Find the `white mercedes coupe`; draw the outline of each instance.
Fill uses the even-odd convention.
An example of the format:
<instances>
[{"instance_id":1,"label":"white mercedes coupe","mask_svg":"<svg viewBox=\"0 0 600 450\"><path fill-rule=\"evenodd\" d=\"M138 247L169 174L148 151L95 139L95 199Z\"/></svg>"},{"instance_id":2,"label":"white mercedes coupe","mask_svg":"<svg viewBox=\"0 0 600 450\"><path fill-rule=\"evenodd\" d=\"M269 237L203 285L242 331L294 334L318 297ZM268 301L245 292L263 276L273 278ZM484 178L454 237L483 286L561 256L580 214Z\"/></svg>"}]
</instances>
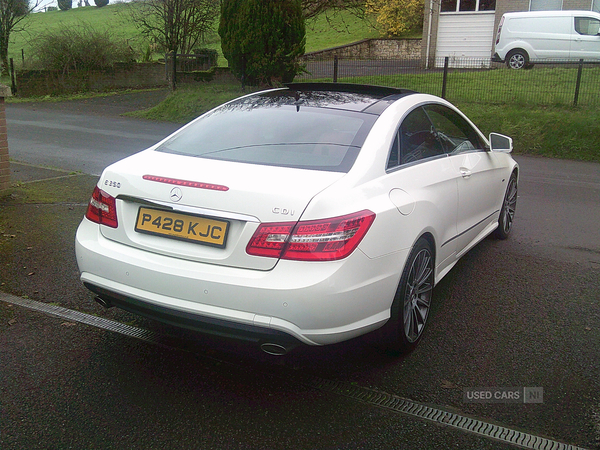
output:
<instances>
[{"instance_id":1,"label":"white mercedes coupe","mask_svg":"<svg viewBox=\"0 0 600 450\"><path fill-rule=\"evenodd\" d=\"M282 354L297 344L322 345L340 342L379 329L379 337L389 350L404 352L412 350L423 335L431 306L434 287L466 252L491 233L504 240L512 229L516 205L519 168L511 156L512 139L492 132L488 140L469 119L450 103L438 97L401 89L359 85L299 83L244 96L209 111L154 146L107 167L101 176L76 235L76 253L82 281L104 307L116 306L135 313L191 329L256 341L267 353Z\"/></svg>"}]
</instances>

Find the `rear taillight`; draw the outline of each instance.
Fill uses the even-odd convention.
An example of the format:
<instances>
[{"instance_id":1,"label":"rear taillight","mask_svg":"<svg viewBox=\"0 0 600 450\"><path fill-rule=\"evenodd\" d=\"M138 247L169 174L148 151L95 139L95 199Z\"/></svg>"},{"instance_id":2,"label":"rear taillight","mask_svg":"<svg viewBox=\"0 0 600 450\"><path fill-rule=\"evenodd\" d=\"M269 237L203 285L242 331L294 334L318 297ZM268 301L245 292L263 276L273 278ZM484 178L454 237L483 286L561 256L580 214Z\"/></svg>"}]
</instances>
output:
<instances>
[{"instance_id":1,"label":"rear taillight","mask_svg":"<svg viewBox=\"0 0 600 450\"><path fill-rule=\"evenodd\" d=\"M502 17L498 27L496 39L496 45L498 45L500 40L501 32L504 20L504 17Z\"/></svg>"},{"instance_id":2,"label":"rear taillight","mask_svg":"<svg viewBox=\"0 0 600 450\"><path fill-rule=\"evenodd\" d=\"M296 223L271 223L261 224L250 241L246 249L247 253L252 255L294 260L313 261L330 261L344 258L354 251L369 229L375 218L375 214L367 210L352 214L328 219L308 221L303 221Z\"/></svg>"},{"instance_id":3,"label":"rear taillight","mask_svg":"<svg viewBox=\"0 0 600 450\"><path fill-rule=\"evenodd\" d=\"M116 199L100 189L96 186L94 190L87 209L85 217L93 222L114 228L118 227L116 208Z\"/></svg>"}]
</instances>

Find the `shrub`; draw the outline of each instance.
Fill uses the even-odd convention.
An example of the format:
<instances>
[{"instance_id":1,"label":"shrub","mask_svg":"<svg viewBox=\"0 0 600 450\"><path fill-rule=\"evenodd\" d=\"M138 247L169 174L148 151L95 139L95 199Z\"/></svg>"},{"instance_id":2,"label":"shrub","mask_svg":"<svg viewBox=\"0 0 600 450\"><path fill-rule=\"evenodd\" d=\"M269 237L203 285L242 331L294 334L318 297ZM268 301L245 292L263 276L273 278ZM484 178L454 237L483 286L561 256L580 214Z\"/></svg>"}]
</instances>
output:
<instances>
[{"instance_id":1,"label":"shrub","mask_svg":"<svg viewBox=\"0 0 600 450\"><path fill-rule=\"evenodd\" d=\"M64 11L68 10L72 8L72 0L58 0L58 6L60 10Z\"/></svg>"},{"instance_id":2,"label":"shrub","mask_svg":"<svg viewBox=\"0 0 600 450\"><path fill-rule=\"evenodd\" d=\"M134 60L134 51L126 42L115 38L109 31L99 31L86 24L54 30L40 36L34 43L34 50L37 60L37 64L40 68L63 71L85 71L103 69L113 66L117 62L129 62Z\"/></svg>"},{"instance_id":3,"label":"shrub","mask_svg":"<svg viewBox=\"0 0 600 450\"><path fill-rule=\"evenodd\" d=\"M219 32L223 53L233 73L249 84L271 84L279 81L288 82L293 80L294 76L302 70L299 59L304 53L305 45L305 24L300 0L223 0Z\"/></svg>"},{"instance_id":4,"label":"shrub","mask_svg":"<svg viewBox=\"0 0 600 450\"><path fill-rule=\"evenodd\" d=\"M214 49L206 48L198 48L193 50L193 54L201 58L206 58L209 62L211 66L215 66L217 65L218 57L218 51Z\"/></svg>"},{"instance_id":5,"label":"shrub","mask_svg":"<svg viewBox=\"0 0 600 450\"><path fill-rule=\"evenodd\" d=\"M423 0L366 0L366 11L377 15L377 22L382 26L387 36L399 36L412 30L416 30L422 28L424 3Z\"/></svg>"},{"instance_id":6,"label":"shrub","mask_svg":"<svg viewBox=\"0 0 600 450\"><path fill-rule=\"evenodd\" d=\"M97 7L101 7L105 6L109 4L109 0L94 0L94 2Z\"/></svg>"}]
</instances>

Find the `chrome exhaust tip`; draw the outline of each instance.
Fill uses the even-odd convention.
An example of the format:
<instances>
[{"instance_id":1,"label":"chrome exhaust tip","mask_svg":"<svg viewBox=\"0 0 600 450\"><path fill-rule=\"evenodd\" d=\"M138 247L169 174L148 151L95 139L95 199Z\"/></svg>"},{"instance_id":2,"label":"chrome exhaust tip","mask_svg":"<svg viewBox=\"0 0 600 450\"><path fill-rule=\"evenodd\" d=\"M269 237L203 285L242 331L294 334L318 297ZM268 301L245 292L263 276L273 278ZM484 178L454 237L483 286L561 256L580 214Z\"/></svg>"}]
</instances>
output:
<instances>
[{"instance_id":1,"label":"chrome exhaust tip","mask_svg":"<svg viewBox=\"0 0 600 450\"><path fill-rule=\"evenodd\" d=\"M287 348L282 345L274 343L264 343L260 345L261 350L270 355L277 356L282 356L288 353L288 348Z\"/></svg>"},{"instance_id":2,"label":"chrome exhaust tip","mask_svg":"<svg viewBox=\"0 0 600 450\"><path fill-rule=\"evenodd\" d=\"M112 304L110 301L111 300L106 300L98 296L97 295L94 299L96 302L105 308L108 309L114 306Z\"/></svg>"}]
</instances>

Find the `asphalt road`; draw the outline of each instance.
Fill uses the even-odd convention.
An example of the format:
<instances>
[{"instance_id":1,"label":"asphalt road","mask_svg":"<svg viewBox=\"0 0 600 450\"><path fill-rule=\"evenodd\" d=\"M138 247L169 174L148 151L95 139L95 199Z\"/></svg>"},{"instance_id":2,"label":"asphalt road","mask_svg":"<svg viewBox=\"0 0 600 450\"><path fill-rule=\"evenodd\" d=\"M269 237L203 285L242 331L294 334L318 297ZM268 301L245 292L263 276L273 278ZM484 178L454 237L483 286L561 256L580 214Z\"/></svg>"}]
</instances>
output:
<instances>
[{"instance_id":1,"label":"asphalt road","mask_svg":"<svg viewBox=\"0 0 600 450\"><path fill-rule=\"evenodd\" d=\"M124 157L149 147L179 128L181 124L165 123L125 118L118 115L131 111L151 106L166 96L166 92L161 90L113 97L102 97L79 101L56 103L51 102L7 104L7 121L10 155L13 160L91 174L99 175L106 166Z\"/></svg>"},{"instance_id":2,"label":"asphalt road","mask_svg":"<svg viewBox=\"0 0 600 450\"><path fill-rule=\"evenodd\" d=\"M17 298L0 293L0 448L254 448L506 449L514 446L371 403L368 392L378 391L385 399L399 397L525 433L591 449L600 449L600 198L600 165L516 156L522 171L514 232L506 242L487 239L466 255L436 288L431 321L419 348L408 357L394 358L380 351L373 335L322 348L301 348L281 358L269 357L250 345L187 333L114 310L105 311L94 305L78 282L71 241L85 205L13 205L17 230L60 207L55 224L42 229L48 238L45 255L29 256L33 231L16 232L1 242L14 242L14 261L1 261L3 270L39 273L12 287L6 292L133 325L159 336L159 345L86 324L76 319L58 317L17 305ZM7 116L12 159L98 175L103 165L152 144L175 126L120 118L105 110L99 115L73 104L69 107L8 105ZM543 403L466 403L463 390L496 387L543 387ZM45 132L55 137L53 143L44 144Z\"/></svg>"}]
</instances>

